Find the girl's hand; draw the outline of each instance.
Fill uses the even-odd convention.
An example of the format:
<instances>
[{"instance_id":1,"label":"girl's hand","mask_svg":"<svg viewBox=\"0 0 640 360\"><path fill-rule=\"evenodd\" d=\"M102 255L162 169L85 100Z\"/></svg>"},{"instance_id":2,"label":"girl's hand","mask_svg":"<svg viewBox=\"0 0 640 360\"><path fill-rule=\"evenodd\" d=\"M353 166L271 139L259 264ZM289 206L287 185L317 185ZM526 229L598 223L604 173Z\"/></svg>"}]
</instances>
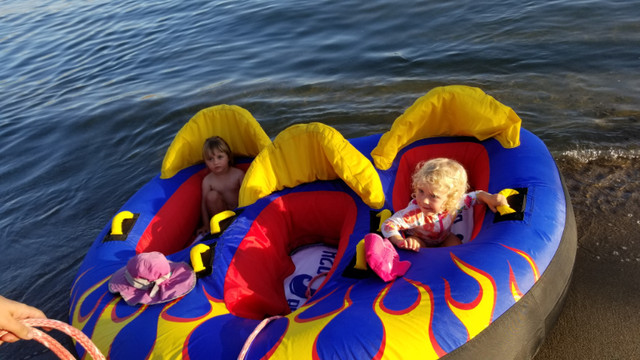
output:
<instances>
[{"instance_id":1,"label":"girl's hand","mask_svg":"<svg viewBox=\"0 0 640 360\"><path fill-rule=\"evenodd\" d=\"M496 212L498 206L503 205L509 206L508 201L507 203L506 197L501 194L492 194L482 191L477 194L478 199L482 202L486 204L492 212Z\"/></svg>"},{"instance_id":2,"label":"girl's hand","mask_svg":"<svg viewBox=\"0 0 640 360\"><path fill-rule=\"evenodd\" d=\"M419 250L422 245L422 243L417 237L413 236L408 236L407 238L403 239L399 237L399 238L390 239L398 248L410 250L418 252Z\"/></svg>"}]
</instances>

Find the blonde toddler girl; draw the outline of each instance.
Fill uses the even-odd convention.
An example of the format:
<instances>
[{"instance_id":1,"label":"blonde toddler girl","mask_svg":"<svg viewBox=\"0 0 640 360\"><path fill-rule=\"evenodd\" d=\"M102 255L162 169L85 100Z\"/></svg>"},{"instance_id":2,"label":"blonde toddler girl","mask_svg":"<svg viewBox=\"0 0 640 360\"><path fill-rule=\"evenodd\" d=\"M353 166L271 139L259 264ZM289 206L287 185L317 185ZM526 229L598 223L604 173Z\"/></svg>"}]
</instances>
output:
<instances>
[{"instance_id":1,"label":"blonde toddler girl","mask_svg":"<svg viewBox=\"0 0 640 360\"><path fill-rule=\"evenodd\" d=\"M417 251L422 247L452 246L461 244L461 240L450 231L452 225L458 213L473 206L478 201L485 204L495 213L497 206L508 205L505 197L500 194L491 194L481 190L467 193L468 185L466 172L462 165L453 160L444 158L437 158L418 164L416 171L412 177L412 199L406 208L395 213L384 222L381 230L383 235L399 248Z\"/></svg>"}]
</instances>

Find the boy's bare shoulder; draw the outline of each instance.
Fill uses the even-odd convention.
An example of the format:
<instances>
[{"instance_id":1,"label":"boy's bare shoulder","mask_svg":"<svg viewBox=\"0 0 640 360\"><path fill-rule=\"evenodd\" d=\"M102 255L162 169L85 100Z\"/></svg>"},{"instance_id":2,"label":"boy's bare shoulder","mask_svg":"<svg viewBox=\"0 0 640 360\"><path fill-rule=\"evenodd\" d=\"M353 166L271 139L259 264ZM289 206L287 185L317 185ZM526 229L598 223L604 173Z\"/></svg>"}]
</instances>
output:
<instances>
[{"instance_id":1,"label":"boy's bare shoulder","mask_svg":"<svg viewBox=\"0 0 640 360\"><path fill-rule=\"evenodd\" d=\"M212 172L208 173L203 177L202 184L205 185L209 184L215 181L216 176Z\"/></svg>"},{"instance_id":2,"label":"boy's bare shoulder","mask_svg":"<svg viewBox=\"0 0 640 360\"><path fill-rule=\"evenodd\" d=\"M233 167L230 168L231 174L234 178L243 177L244 177L245 173L241 169Z\"/></svg>"}]
</instances>

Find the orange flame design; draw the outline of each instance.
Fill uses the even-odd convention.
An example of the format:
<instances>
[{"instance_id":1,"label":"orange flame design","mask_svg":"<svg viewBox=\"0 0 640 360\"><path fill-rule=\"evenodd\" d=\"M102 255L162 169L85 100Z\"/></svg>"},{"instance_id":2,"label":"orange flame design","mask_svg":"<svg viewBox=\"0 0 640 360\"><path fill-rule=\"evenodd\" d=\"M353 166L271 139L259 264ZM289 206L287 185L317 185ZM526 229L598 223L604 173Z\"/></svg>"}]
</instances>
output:
<instances>
[{"instance_id":1,"label":"orange flame design","mask_svg":"<svg viewBox=\"0 0 640 360\"><path fill-rule=\"evenodd\" d=\"M503 244L501 245L510 250L523 257L527 261L531 268L533 273L534 279L535 283L540 277L537 265L531 256L525 252L521 250L510 247ZM510 287L513 297L516 302L522 298L523 294L520 290L512 268L509 262L510 278Z\"/></svg>"},{"instance_id":2,"label":"orange flame design","mask_svg":"<svg viewBox=\"0 0 640 360\"><path fill-rule=\"evenodd\" d=\"M324 315L302 320L299 315L322 300L333 294L333 292L311 303L304 305L295 312L287 316L290 320L290 324L285 333L274 347L274 349L267 354L266 358L283 359L289 359L291 354L296 354L296 359L318 359L316 348L318 337L323 328L333 320L336 316L349 307L352 303L350 296L353 285L347 291L344 300L343 305L339 308ZM292 318L293 314L298 314Z\"/></svg>"},{"instance_id":3,"label":"orange flame design","mask_svg":"<svg viewBox=\"0 0 640 360\"><path fill-rule=\"evenodd\" d=\"M510 275L509 277L510 285L510 289L513 297L516 302L520 300L521 299L523 295L521 291L520 290L514 275L513 270L510 263L509 264L509 271Z\"/></svg>"},{"instance_id":4,"label":"orange flame design","mask_svg":"<svg viewBox=\"0 0 640 360\"><path fill-rule=\"evenodd\" d=\"M376 298L374 305L374 310L383 324L384 336L380 350L375 358L386 357L397 358L438 359L447 353L439 345L435 339L431 326L434 311L432 290L426 285L406 278L404 279L418 289L418 296L415 302L406 309L399 311L390 310L384 306L383 300L390 291L391 284L387 285ZM411 332L406 330L409 323L423 324L423 326L414 327Z\"/></svg>"},{"instance_id":5,"label":"orange flame design","mask_svg":"<svg viewBox=\"0 0 640 360\"><path fill-rule=\"evenodd\" d=\"M521 256L528 262L532 269L534 277L534 282L537 282L540 276L538 268L535 262L531 256L525 252L521 250L510 247L503 244L501 245Z\"/></svg>"},{"instance_id":6,"label":"orange flame design","mask_svg":"<svg viewBox=\"0 0 640 360\"><path fill-rule=\"evenodd\" d=\"M482 270L473 267L465 263L451 253L451 256L456 265L464 272L476 280L480 287L479 293L475 300L467 304L456 301L451 297L451 290L448 282L445 278L445 297L450 309L466 328L468 333L468 340L470 340L487 327L491 322L496 302L496 298L497 294L495 282L491 276Z\"/></svg>"},{"instance_id":7,"label":"orange flame design","mask_svg":"<svg viewBox=\"0 0 640 360\"><path fill-rule=\"evenodd\" d=\"M108 354L111 346L117 334L128 324L136 318L139 314L143 312L146 306L143 306L134 313L126 317L120 318L115 315L115 306L122 298L115 298L103 308L95 325L91 339L103 354ZM93 308L88 314L84 316L80 314L80 309L87 297L109 280L109 276L89 288L79 299L75 307L72 319L73 326L82 331L83 331L88 321L96 312L101 301L108 292L105 292L98 300ZM87 355L86 352L82 358L86 359ZM90 333L86 330L85 333Z\"/></svg>"},{"instance_id":8,"label":"orange flame design","mask_svg":"<svg viewBox=\"0 0 640 360\"><path fill-rule=\"evenodd\" d=\"M169 358L189 358L186 345L192 332L201 324L211 318L229 313L223 301L212 297L205 290L204 292L210 305L210 310L201 316L189 319L175 317L168 314L168 310L181 300L179 298L165 305L158 319L157 332L158 336L148 356L157 355ZM141 305L133 314L123 317L118 317L115 311L116 305L123 299L117 296L102 308L94 328L91 339L103 354L109 354L116 336L130 323L147 309L149 305ZM107 277L90 288L80 297L75 307L72 319L73 325L83 331L89 320L96 312L101 301L108 292L103 294L89 313L85 315L80 314L81 305L87 297L106 282L110 278ZM83 360L88 356L84 353Z\"/></svg>"},{"instance_id":9,"label":"orange flame design","mask_svg":"<svg viewBox=\"0 0 640 360\"><path fill-rule=\"evenodd\" d=\"M193 318L180 318L169 315L167 311L178 302L180 298L173 301L167 304L162 311L158 320L157 337L154 347L150 352L163 358L177 359L182 357L188 360L187 346L191 335L196 328L209 319L230 313L223 301L215 298L208 294L203 285L203 290L210 305L210 310L206 313L200 316Z\"/></svg>"},{"instance_id":10,"label":"orange flame design","mask_svg":"<svg viewBox=\"0 0 640 360\"><path fill-rule=\"evenodd\" d=\"M82 294L79 299L76 303L74 309L74 315L72 318L72 322L76 328L82 330L86 324L88 320L95 312L104 295L106 295L106 293L97 301L92 309L84 316L80 314L80 309L86 298L109 279L108 277L95 284ZM75 290L75 286L82 276L80 276L72 288L72 292Z\"/></svg>"},{"instance_id":11,"label":"orange flame design","mask_svg":"<svg viewBox=\"0 0 640 360\"><path fill-rule=\"evenodd\" d=\"M145 305L136 310L134 313L128 316L120 318L115 315L115 307L119 301L123 301L121 297L116 297L105 306L95 326L94 334L91 338L92 340L104 354L108 354L113 344L115 338L121 330L140 315L148 307Z\"/></svg>"}]
</instances>

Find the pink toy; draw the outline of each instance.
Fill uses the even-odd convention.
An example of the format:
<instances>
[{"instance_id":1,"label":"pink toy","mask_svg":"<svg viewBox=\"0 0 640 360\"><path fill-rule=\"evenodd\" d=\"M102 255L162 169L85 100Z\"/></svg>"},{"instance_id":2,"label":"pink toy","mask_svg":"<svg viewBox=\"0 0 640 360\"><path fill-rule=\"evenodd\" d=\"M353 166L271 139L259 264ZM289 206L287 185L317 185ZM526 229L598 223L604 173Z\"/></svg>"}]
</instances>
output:
<instances>
[{"instance_id":1,"label":"pink toy","mask_svg":"<svg viewBox=\"0 0 640 360\"><path fill-rule=\"evenodd\" d=\"M364 239L365 243L365 254L368 265L380 278L386 282L390 281L405 274L411 265L410 261L400 261L399 256L396 250L389 240L375 233L371 233L366 235Z\"/></svg>"}]
</instances>

